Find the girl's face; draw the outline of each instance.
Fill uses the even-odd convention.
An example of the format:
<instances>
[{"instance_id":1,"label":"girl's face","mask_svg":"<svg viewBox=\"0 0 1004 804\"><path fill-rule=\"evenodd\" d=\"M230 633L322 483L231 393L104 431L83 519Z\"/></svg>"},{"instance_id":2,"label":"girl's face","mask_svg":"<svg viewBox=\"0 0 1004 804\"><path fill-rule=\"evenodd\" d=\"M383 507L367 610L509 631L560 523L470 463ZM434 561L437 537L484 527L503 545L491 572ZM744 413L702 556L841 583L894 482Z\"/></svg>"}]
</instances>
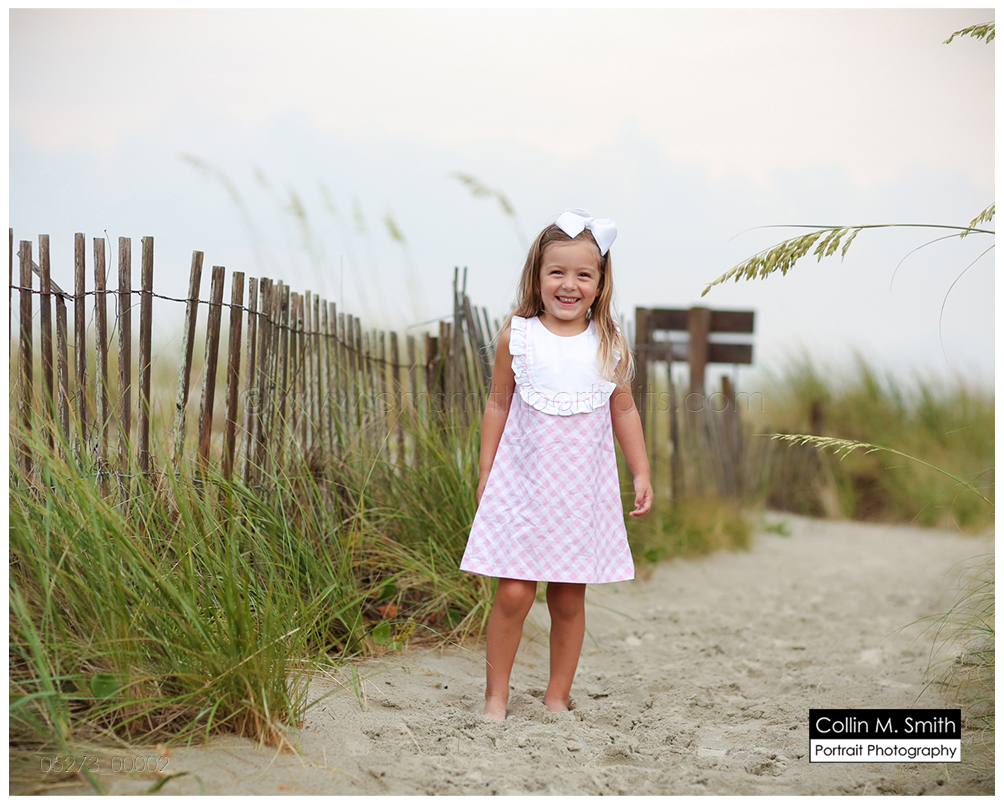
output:
<instances>
[{"instance_id":1,"label":"girl's face","mask_svg":"<svg viewBox=\"0 0 1004 804\"><path fill-rule=\"evenodd\" d=\"M587 313L599 294L601 275L599 249L591 242L584 239L550 243L546 246L542 256L540 274L540 287L544 310L540 317L555 329L564 330L571 334L583 331L587 324Z\"/></svg>"}]
</instances>

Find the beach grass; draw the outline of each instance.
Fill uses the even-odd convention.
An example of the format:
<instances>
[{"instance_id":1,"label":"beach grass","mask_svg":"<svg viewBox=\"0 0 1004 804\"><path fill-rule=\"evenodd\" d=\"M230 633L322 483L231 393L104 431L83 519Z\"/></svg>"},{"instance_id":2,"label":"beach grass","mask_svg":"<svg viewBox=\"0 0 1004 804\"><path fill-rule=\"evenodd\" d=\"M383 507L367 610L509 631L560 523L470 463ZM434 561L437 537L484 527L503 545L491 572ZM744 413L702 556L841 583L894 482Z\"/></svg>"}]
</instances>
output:
<instances>
[{"instance_id":1,"label":"beach grass","mask_svg":"<svg viewBox=\"0 0 1004 804\"><path fill-rule=\"evenodd\" d=\"M991 791L995 772L995 557L992 553L975 557L963 570L955 601L948 611L932 620L931 626L935 635L934 648L928 665L928 676L931 682L943 695L950 705L961 709L963 714L962 760L979 778L990 781Z\"/></svg>"},{"instance_id":2,"label":"beach grass","mask_svg":"<svg viewBox=\"0 0 1004 804\"><path fill-rule=\"evenodd\" d=\"M36 468L28 479L19 473L16 451L10 454L10 729L14 779L37 781L40 760L52 756L74 756L94 743L138 745L200 741L220 732L240 735L274 746L291 748L306 706L306 681L314 668L405 645L417 628L445 639L480 633L488 616L490 580L458 571L474 506L478 432L446 417L414 428L423 463L396 464L387 458L386 440L357 432L341 457L311 453L280 476L265 476L253 487L211 474L160 473L141 478L107 477L103 494L91 467L64 458L73 452L36 431L28 440ZM130 495L119 495L119 482L131 483Z\"/></svg>"},{"instance_id":3,"label":"beach grass","mask_svg":"<svg viewBox=\"0 0 1004 804\"><path fill-rule=\"evenodd\" d=\"M419 416L403 412L400 420L408 442L403 461L387 432L387 417L337 422L335 454L315 450L251 486L207 472L161 470L143 479L108 476L104 492L95 481L94 465L83 465L57 440L51 448L37 428L30 444L37 470L27 479L18 472L16 451L10 454L10 721L12 789L35 789L44 775L46 790L67 778L38 771L41 756L94 754L95 746L198 742L221 732L247 736L265 745L296 748L296 728L307 708L306 681L315 670L420 641L460 641L482 635L490 609L494 582L458 570L474 511L480 438L479 422L448 413ZM799 365L779 385L776 424L796 433L805 422L805 408L821 395L825 399L827 432L906 443L931 462L942 461L993 497L987 438L993 443L992 396L934 384L910 391L866 371L846 389ZM639 574L654 561L749 546L754 515L750 505L696 490L678 502L661 497L649 517L626 520ZM828 458L849 517L863 512L854 478L867 470L887 499L882 511L889 521L911 521L921 509L937 512L921 522L979 529L988 521L980 503L961 503L944 478L921 478L922 468ZM959 664L954 679L972 685L973 664ZM127 498L118 491L120 481L133 484ZM783 444L771 460L784 460Z\"/></svg>"},{"instance_id":4,"label":"beach grass","mask_svg":"<svg viewBox=\"0 0 1004 804\"><path fill-rule=\"evenodd\" d=\"M993 392L959 377L953 380L916 376L907 379L880 371L859 355L851 369L831 370L803 358L768 376L762 393L767 402L763 411L752 411L750 419L755 432L807 434L882 445L918 460L910 460L887 451L859 450L843 456L819 455L808 473L804 468L803 450L786 446L775 452L764 496L766 504L799 513L819 515L826 513L819 497L822 483L835 502L829 513L856 520L909 523L957 529L967 533L984 533L993 527L993 507L979 495L994 500L994 460L995 420ZM981 492L976 494L946 475L952 475ZM785 462L796 471L785 471Z\"/></svg>"},{"instance_id":5,"label":"beach grass","mask_svg":"<svg viewBox=\"0 0 1004 804\"><path fill-rule=\"evenodd\" d=\"M657 501L649 515L640 519L628 518L627 525L629 537L636 565L640 568L671 558L690 558L724 549L735 550L749 549L752 541L753 524L750 509L741 502L709 495L689 497L676 506L665 500Z\"/></svg>"}]
</instances>

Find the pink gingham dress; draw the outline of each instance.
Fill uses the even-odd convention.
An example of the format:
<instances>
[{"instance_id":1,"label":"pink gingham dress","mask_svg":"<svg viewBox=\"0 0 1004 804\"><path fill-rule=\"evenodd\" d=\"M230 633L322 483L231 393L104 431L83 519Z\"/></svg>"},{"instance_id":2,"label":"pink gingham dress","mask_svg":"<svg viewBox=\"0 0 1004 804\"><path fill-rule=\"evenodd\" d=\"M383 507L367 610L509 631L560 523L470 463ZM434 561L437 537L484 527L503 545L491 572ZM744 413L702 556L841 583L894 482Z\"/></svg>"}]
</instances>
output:
<instances>
[{"instance_id":1,"label":"pink gingham dress","mask_svg":"<svg viewBox=\"0 0 1004 804\"><path fill-rule=\"evenodd\" d=\"M606 583L633 579L634 567L626 535L614 445L609 400L615 385L602 379L595 364L599 341L593 322L580 335L564 337L553 334L536 318L512 317L510 343L516 388L499 446L468 540L460 569L476 574L527 580L578 583Z\"/></svg>"}]
</instances>

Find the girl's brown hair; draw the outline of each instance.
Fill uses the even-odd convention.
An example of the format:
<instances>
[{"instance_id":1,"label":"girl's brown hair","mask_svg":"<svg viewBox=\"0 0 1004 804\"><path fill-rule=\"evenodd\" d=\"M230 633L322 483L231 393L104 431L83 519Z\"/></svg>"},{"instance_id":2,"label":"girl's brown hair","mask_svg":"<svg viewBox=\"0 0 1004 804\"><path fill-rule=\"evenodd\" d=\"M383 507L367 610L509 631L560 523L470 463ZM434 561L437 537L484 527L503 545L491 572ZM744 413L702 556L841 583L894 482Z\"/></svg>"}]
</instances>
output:
<instances>
[{"instance_id":1,"label":"girl's brown hair","mask_svg":"<svg viewBox=\"0 0 1004 804\"><path fill-rule=\"evenodd\" d=\"M520 279L516 303L500 332L508 328L513 316L531 318L540 315L544 310L540 280L540 273L544 250L552 243L576 240L587 240L595 247L600 271L599 293L586 315L594 322L599 338L598 367L603 378L620 385L630 381L634 375L634 361L629 343L615 322L611 311L613 294L612 263L610 251L601 255L591 232L587 228L573 239L557 226L552 224L544 229L531 245ZM621 361L616 361L615 348L621 353Z\"/></svg>"}]
</instances>

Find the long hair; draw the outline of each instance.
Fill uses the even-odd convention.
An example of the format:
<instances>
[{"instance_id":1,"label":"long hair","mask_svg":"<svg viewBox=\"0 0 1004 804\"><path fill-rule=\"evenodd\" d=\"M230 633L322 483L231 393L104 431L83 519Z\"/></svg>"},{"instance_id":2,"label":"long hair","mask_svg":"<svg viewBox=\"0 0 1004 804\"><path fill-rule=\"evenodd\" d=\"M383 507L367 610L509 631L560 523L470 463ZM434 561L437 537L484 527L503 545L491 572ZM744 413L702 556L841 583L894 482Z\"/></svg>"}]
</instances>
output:
<instances>
[{"instance_id":1,"label":"long hair","mask_svg":"<svg viewBox=\"0 0 1004 804\"><path fill-rule=\"evenodd\" d=\"M611 252L601 256L592 234L587 228L575 238L570 237L558 227L552 224L541 231L530 247L519 282L516 302L499 333L509 327L513 316L532 318L544 312L540 280L540 271L545 248L552 243L576 240L587 240L595 247L600 270L599 291L596 299L587 312L587 317L594 322L600 342L597 361L602 378L620 385L630 381L634 375L634 361L629 343L614 320L612 312L613 286ZM615 355L615 347L623 358L618 362Z\"/></svg>"}]
</instances>

